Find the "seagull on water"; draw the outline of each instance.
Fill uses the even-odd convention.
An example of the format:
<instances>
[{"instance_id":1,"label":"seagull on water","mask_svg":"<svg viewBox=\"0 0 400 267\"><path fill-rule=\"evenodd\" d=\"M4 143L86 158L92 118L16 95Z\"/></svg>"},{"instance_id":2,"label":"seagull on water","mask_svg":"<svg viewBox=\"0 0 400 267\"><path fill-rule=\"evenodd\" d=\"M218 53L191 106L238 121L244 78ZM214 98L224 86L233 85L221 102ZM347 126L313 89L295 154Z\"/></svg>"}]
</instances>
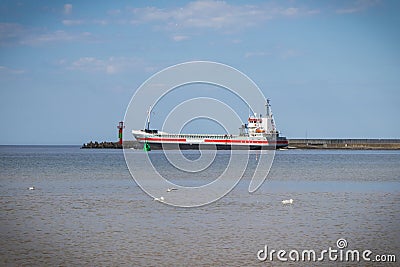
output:
<instances>
[{"instance_id":1,"label":"seagull on water","mask_svg":"<svg viewBox=\"0 0 400 267\"><path fill-rule=\"evenodd\" d=\"M161 196L160 198L154 198L154 201L164 202L164 197Z\"/></svg>"},{"instance_id":2,"label":"seagull on water","mask_svg":"<svg viewBox=\"0 0 400 267\"><path fill-rule=\"evenodd\" d=\"M35 187L34 186L30 186L29 188L28 186L28 190L35 190Z\"/></svg>"},{"instance_id":3,"label":"seagull on water","mask_svg":"<svg viewBox=\"0 0 400 267\"><path fill-rule=\"evenodd\" d=\"M292 204L293 203L293 199L288 199L290 200L282 200L282 204L286 205L287 204Z\"/></svg>"},{"instance_id":4,"label":"seagull on water","mask_svg":"<svg viewBox=\"0 0 400 267\"><path fill-rule=\"evenodd\" d=\"M174 191L179 189L176 188L168 188L167 191L168 192Z\"/></svg>"}]
</instances>

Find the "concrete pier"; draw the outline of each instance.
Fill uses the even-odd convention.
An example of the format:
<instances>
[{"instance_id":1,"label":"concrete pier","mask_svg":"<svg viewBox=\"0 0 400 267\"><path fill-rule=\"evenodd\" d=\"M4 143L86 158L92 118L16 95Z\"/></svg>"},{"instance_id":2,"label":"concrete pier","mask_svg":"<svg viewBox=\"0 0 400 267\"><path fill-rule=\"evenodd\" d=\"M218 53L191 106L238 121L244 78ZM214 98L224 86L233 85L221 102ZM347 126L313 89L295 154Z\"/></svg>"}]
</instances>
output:
<instances>
[{"instance_id":1,"label":"concrete pier","mask_svg":"<svg viewBox=\"0 0 400 267\"><path fill-rule=\"evenodd\" d=\"M400 139L289 139L289 148L306 149L400 149Z\"/></svg>"}]
</instances>

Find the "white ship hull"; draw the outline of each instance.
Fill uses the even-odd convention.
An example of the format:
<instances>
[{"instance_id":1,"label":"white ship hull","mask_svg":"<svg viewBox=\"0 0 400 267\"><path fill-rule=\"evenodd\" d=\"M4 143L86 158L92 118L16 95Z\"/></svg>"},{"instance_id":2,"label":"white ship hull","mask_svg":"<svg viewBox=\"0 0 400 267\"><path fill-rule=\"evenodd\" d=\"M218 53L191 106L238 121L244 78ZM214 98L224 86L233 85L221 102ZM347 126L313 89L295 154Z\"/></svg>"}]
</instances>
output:
<instances>
[{"instance_id":1,"label":"white ship hull","mask_svg":"<svg viewBox=\"0 0 400 267\"><path fill-rule=\"evenodd\" d=\"M208 135L180 134L156 133L146 132L146 130L140 130L138 131L132 131L132 133L138 142L147 142L152 149L219 149L229 150L234 149L250 150L269 149L276 149L288 146L288 142L286 138L277 136L278 135L267 137L250 137L234 135Z\"/></svg>"},{"instance_id":2,"label":"white ship hull","mask_svg":"<svg viewBox=\"0 0 400 267\"><path fill-rule=\"evenodd\" d=\"M147 128L143 130L133 130L132 133L137 140L144 143L145 150L156 149L223 149L227 150L236 149L254 150L267 149L276 149L289 146L286 137L280 137L279 133L276 129L272 113L270 110L269 100L267 100L266 107L266 117L253 115L248 118L248 123L241 126L239 135L203 134L172 134L163 132L156 130L150 130L150 109L147 121Z\"/></svg>"}]
</instances>

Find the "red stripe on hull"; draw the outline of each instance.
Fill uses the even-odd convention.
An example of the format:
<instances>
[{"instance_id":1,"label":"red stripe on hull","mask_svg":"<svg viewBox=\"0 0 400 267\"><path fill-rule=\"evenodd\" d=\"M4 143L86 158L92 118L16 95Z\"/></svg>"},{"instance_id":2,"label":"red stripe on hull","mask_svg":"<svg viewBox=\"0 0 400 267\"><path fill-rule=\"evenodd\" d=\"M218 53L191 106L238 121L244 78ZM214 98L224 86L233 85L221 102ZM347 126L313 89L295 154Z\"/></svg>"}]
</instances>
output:
<instances>
[{"instance_id":1,"label":"red stripe on hull","mask_svg":"<svg viewBox=\"0 0 400 267\"><path fill-rule=\"evenodd\" d=\"M186 139L182 138L138 138L138 140L145 141L163 141L180 142L186 142Z\"/></svg>"},{"instance_id":2,"label":"red stripe on hull","mask_svg":"<svg viewBox=\"0 0 400 267\"><path fill-rule=\"evenodd\" d=\"M248 144L269 144L269 142L267 141L262 141L244 140L228 140L230 139L224 140L219 140L205 139L204 142L210 143L214 142L219 143L227 143Z\"/></svg>"}]
</instances>

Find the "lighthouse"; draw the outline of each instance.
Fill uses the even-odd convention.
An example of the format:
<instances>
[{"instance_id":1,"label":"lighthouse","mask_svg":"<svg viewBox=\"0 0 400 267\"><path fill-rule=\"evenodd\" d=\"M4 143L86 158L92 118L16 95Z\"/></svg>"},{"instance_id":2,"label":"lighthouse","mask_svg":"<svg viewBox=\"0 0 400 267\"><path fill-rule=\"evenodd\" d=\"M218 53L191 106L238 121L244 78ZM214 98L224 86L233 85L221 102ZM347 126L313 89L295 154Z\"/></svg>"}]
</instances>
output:
<instances>
[{"instance_id":1,"label":"lighthouse","mask_svg":"<svg viewBox=\"0 0 400 267\"><path fill-rule=\"evenodd\" d=\"M119 130L119 135L118 133L119 140L119 144L122 145L123 140L122 138L123 134L123 130L125 126L124 125L123 121L120 121L117 127Z\"/></svg>"}]
</instances>

